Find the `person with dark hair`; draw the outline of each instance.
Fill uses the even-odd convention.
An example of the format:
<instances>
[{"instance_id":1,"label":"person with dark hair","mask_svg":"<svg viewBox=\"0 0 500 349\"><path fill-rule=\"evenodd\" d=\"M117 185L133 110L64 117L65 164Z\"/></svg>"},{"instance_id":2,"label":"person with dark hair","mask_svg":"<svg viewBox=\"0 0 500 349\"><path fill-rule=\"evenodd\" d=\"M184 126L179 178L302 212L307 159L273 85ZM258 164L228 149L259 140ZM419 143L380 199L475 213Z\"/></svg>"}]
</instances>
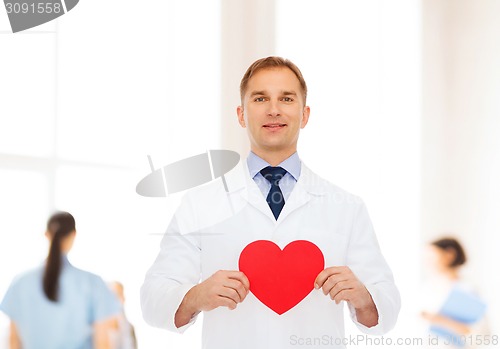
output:
<instances>
[{"instance_id":1,"label":"person with dark hair","mask_svg":"<svg viewBox=\"0 0 500 349\"><path fill-rule=\"evenodd\" d=\"M55 212L48 221L45 235L50 242L49 253L44 265L16 277L10 286L0 304L0 309L11 319L10 342L10 349L110 349L108 334L112 319L121 312L118 300L99 276L76 268L68 260L67 255L73 245L76 234L75 218L68 212Z\"/></svg>"},{"instance_id":2,"label":"person with dark hair","mask_svg":"<svg viewBox=\"0 0 500 349\"><path fill-rule=\"evenodd\" d=\"M432 347L439 348L440 346L449 348L456 347L476 347L470 343L462 343L458 340L472 334L484 333L488 332L486 319L483 315L472 323L460 321L441 312L442 307L449 301L451 295L456 298L460 295L464 302L470 298L479 304L483 302L479 297L475 288L464 281L461 271L467 260L466 252L459 240L453 237L443 237L430 242L427 257L427 262L430 268L429 279L423 288L424 309L420 315L431 328L431 335L437 336ZM463 309L467 309L468 305L462 304ZM461 313L459 309L454 312Z\"/></svg>"},{"instance_id":3,"label":"person with dark hair","mask_svg":"<svg viewBox=\"0 0 500 349\"><path fill-rule=\"evenodd\" d=\"M465 252L462 246L459 241L453 238L442 238L432 242L431 245L436 248L439 255L441 259L441 265L440 265L445 273L450 273L451 278L457 279L458 267L462 266L467 260Z\"/></svg>"}]
</instances>

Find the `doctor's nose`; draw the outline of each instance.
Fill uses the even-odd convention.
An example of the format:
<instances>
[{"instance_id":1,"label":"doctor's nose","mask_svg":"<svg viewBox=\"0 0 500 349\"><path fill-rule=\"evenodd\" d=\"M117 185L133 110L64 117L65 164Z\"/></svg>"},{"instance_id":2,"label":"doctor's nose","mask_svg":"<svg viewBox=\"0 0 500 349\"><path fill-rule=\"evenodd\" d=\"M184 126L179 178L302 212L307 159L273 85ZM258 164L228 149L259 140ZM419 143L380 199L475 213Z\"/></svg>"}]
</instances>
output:
<instances>
[{"instance_id":1,"label":"doctor's nose","mask_svg":"<svg viewBox=\"0 0 500 349\"><path fill-rule=\"evenodd\" d=\"M279 107L278 102L270 102L268 105L267 116L274 117L282 116L281 115Z\"/></svg>"}]
</instances>

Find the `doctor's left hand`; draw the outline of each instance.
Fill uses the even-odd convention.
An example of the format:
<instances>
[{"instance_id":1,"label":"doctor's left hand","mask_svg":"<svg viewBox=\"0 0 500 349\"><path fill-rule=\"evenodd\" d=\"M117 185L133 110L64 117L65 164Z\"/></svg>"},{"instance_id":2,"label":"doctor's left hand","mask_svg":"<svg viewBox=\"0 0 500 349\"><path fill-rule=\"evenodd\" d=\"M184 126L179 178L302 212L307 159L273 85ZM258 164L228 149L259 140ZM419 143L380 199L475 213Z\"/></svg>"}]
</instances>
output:
<instances>
[{"instance_id":1,"label":"doctor's left hand","mask_svg":"<svg viewBox=\"0 0 500 349\"><path fill-rule=\"evenodd\" d=\"M357 320L364 325L368 327L375 326L378 322L378 312L374 302L369 292L365 286L356 276L348 266L336 266L329 267L320 272L315 281L315 289L321 289L325 295L327 295L338 304L343 300L348 302L355 308Z\"/></svg>"}]
</instances>

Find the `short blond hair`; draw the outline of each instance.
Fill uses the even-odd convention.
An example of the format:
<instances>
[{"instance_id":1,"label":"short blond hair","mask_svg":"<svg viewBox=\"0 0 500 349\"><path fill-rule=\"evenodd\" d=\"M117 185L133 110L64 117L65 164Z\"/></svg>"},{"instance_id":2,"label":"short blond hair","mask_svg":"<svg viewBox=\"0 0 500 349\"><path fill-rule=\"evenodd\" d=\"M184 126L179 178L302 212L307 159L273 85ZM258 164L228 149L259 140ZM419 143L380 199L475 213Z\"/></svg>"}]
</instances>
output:
<instances>
[{"instance_id":1,"label":"short blond hair","mask_svg":"<svg viewBox=\"0 0 500 349\"><path fill-rule=\"evenodd\" d=\"M307 92L307 86L304 78L300 70L294 63L287 59L281 57L275 56L271 56L264 58L262 58L256 61L248 68L241 81L240 86L240 92L241 102L243 106L243 101L247 88L248 83L252 76L256 74L259 70L278 68L287 68L291 70L295 75L299 81L301 88L304 101L304 104L306 104Z\"/></svg>"}]
</instances>

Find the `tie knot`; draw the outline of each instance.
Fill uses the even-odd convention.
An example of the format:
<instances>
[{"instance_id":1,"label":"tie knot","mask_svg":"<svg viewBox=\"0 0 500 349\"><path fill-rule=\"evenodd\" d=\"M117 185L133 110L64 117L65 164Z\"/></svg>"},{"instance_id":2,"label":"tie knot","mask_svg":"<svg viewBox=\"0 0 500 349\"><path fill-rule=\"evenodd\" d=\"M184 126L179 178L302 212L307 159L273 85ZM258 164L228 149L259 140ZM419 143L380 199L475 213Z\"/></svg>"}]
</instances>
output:
<instances>
[{"instance_id":1,"label":"tie knot","mask_svg":"<svg viewBox=\"0 0 500 349\"><path fill-rule=\"evenodd\" d=\"M264 177L265 178L273 184L278 185L280 181L287 172L284 168L277 166L279 167L266 166L268 167L263 168L260 172Z\"/></svg>"}]
</instances>

